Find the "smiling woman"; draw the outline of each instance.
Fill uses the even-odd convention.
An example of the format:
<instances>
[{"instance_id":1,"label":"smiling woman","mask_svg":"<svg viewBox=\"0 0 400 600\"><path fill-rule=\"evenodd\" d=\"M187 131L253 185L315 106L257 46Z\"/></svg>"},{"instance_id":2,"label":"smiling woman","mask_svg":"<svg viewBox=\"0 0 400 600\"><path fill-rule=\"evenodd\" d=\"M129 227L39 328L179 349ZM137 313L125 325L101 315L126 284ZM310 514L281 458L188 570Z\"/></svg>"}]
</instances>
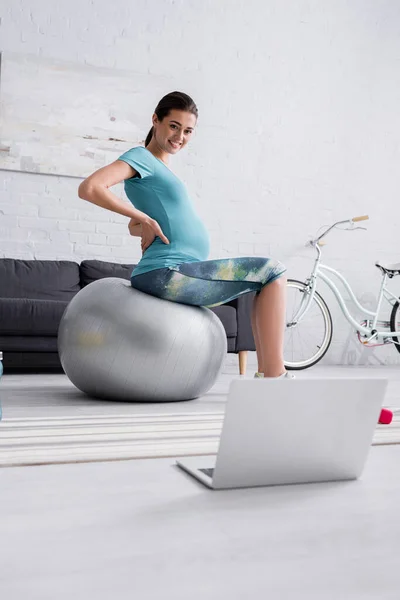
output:
<instances>
[{"instance_id":1,"label":"smiling woman","mask_svg":"<svg viewBox=\"0 0 400 600\"><path fill-rule=\"evenodd\" d=\"M164 162L168 162L168 157L162 155L171 153L171 149L178 151L188 143L196 125L198 114L198 110L193 100L186 94L179 92L172 92L162 98L155 110L153 117L153 125L146 138L145 145L148 149Z\"/></svg>"},{"instance_id":2,"label":"smiling woman","mask_svg":"<svg viewBox=\"0 0 400 600\"><path fill-rule=\"evenodd\" d=\"M190 140L197 123L198 109L191 97L184 93L175 91L163 97L158 104L152 117L152 126L146 138L145 146L131 148L110 165L92 174L79 188L80 197L130 217L129 230L131 235L141 235L143 255L133 271L131 278L131 286L149 295L173 302L197 306L216 307L249 292L256 292L252 316L252 324L260 374L271 377L287 376L283 361L283 339L285 319L286 282L283 276L286 269L278 260L262 257L243 257L209 260L210 242L208 231L197 213L185 185L169 168L169 158L184 148ZM118 199L108 188L122 180L131 206Z\"/></svg>"}]
</instances>

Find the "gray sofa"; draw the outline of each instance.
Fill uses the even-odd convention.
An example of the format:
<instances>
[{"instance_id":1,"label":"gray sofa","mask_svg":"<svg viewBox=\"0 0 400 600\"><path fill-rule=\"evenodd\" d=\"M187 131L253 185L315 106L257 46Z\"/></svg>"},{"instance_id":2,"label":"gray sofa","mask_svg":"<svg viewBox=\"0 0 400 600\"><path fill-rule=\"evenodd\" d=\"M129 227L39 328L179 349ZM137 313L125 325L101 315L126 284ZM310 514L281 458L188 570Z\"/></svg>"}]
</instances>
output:
<instances>
[{"instance_id":1,"label":"gray sofa","mask_svg":"<svg viewBox=\"0 0 400 600\"><path fill-rule=\"evenodd\" d=\"M98 279L105 277L121 277L129 280L134 264L120 264L96 260L85 260L79 264L73 261L39 260L28 260L4 258L0 260L0 350L3 354L4 373L62 372L57 349L57 334L60 321L64 311L69 302L80 289ZM228 352L239 354L239 372L245 374L247 351L255 351L255 345L251 327L251 310L254 293L250 293L223 305L211 309L220 319L225 329L227 337Z\"/></svg>"}]
</instances>

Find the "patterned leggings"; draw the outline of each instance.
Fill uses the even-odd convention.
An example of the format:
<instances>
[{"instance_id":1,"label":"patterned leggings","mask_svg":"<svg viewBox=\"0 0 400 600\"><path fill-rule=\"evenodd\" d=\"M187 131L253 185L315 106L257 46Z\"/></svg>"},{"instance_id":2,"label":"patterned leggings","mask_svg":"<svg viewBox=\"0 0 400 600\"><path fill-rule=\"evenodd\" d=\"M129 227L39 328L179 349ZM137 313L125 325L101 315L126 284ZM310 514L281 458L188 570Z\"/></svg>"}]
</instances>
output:
<instances>
[{"instance_id":1,"label":"patterned leggings","mask_svg":"<svg viewBox=\"0 0 400 600\"><path fill-rule=\"evenodd\" d=\"M162 268L132 277L131 281L132 287L148 294L167 300L184 304L202 306L210 308L223 304L249 292L260 292L263 287L282 276L287 269L278 261L270 258L254 257L238 257L203 261L188 263L183 263L178 266Z\"/></svg>"}]
</instances>

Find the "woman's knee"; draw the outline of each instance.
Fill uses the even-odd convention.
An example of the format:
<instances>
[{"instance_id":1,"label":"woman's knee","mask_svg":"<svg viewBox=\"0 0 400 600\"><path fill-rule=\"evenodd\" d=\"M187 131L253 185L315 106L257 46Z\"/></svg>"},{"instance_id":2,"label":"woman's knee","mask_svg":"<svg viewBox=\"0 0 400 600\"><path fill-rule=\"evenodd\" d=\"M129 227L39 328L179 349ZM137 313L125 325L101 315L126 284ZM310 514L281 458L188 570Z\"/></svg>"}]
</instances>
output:
<instances>
[{"instance_id":1,"label":"woman's knee","mask_svg":"<svg viewBox=\"0 0 400 600\"><path fill-rule=\"evenodd\" d=\"M275 282L278 284L282 285L286 285L287 281L286 270L282 272L274 281Z\"/></svg>"},{"instance_id":2,"label":"woman's knee","mask_svg":"<svg viewBox=\"0 0 400 600\"><path fill-rule=\"evenodd\" d=\"M273 270L269 275L269 276L262 287L269 286L267 287L274 286L275 288L280 287L286 287L287 281L286 272L286 268L283 264L276 260L276 264Z\"/></svg>"},{"instance_id":3,"label":"woman's knee","mask_svg":"<svg viewBox=\"0 0 400 600\"><path fill-rule=\"evenodd\" d=\"M274 260L274 263L270 278L271 282L282 280L286 280L286 274L285 276L287 270L286 266L281 262L277 260Z\"/></svg>"},{"instance_id":4,"label":"woman's knee","mask_svg":"<svg viewBox=\"0 0 400 600\"><path fill-rule=\"evenodd\" d=\"M264 287L268 287L270 288L272 287L276 289L277 288L286 288L287 280L286 276L283 274L278 277L272 281L266 283Z\"/></svg>"}]
</instances>

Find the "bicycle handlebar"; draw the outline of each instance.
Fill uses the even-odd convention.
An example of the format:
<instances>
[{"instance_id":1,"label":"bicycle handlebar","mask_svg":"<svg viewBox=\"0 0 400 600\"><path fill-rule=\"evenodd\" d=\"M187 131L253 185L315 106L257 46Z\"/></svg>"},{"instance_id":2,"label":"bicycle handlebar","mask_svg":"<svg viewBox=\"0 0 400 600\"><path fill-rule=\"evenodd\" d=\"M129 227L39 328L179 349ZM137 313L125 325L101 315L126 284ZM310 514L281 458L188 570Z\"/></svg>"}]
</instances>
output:
<instances>
[{"instance_id":1,"label":"bicycle handlebar","mask_svg":"<svg viewBox=\"0 0 400 600\"><path fill-rule=\"evenodd\" d=\"M353 223L369 219L369 215L365 215L356 217L344 221L340 221L335 223L331 226L317 238L308 242L312 246L319 245L323 245L323 244L319 242L334 228L338 225L344 224L347 223Z\"/></svg>"},{"instance_id":2,"label":"bicycle handlebar","mask_svg":"<svg viewBox=\"0 0 400 600\"><path fill-rule=\"evenodd\" d=\"M352 218L351 221L356 222L370 219L368 215L363 215L365 216L360 216Z\"/></svg>"}]
</instances>

